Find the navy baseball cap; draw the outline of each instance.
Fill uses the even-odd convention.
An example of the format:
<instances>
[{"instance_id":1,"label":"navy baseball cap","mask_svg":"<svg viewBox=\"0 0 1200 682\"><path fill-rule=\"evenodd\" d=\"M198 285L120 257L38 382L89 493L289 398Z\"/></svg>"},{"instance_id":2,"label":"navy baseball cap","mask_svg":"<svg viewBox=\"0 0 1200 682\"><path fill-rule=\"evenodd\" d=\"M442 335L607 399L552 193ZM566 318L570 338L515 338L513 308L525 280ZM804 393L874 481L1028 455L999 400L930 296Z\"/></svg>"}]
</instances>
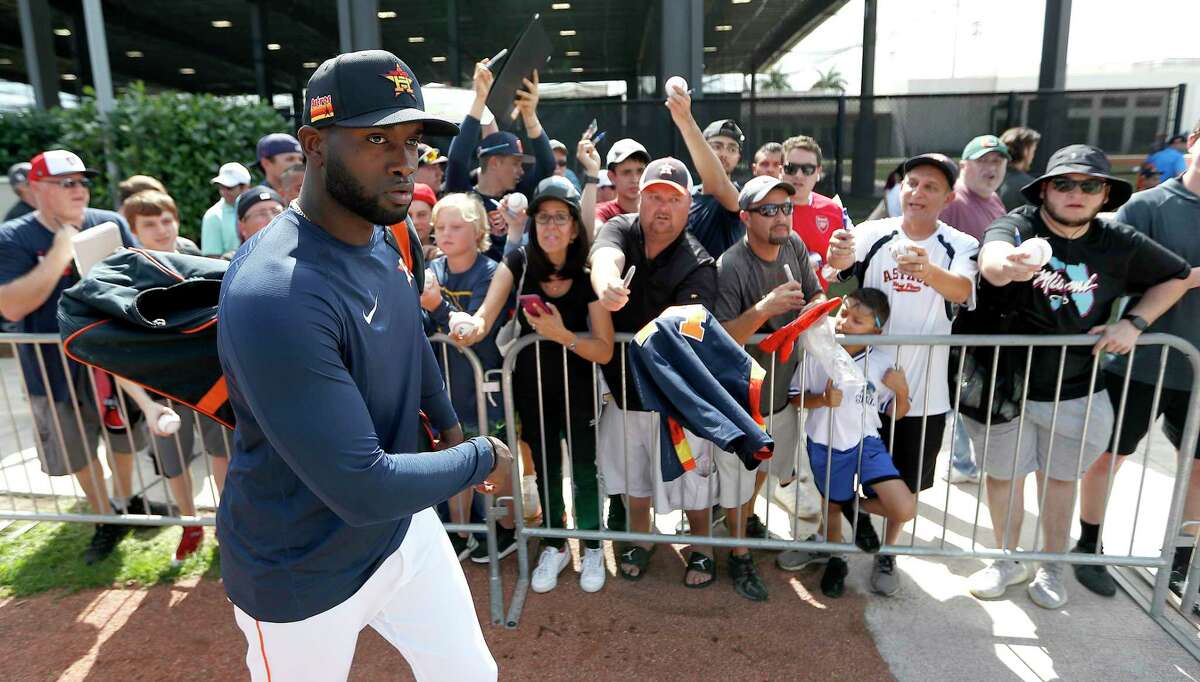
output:
<instances>
[{"instance_id":1,"label":"navy baseball cap","mask_svg":"<svg viewBox=\"0 0 1200 682\"><path fill-rule=\"evenodd\" d=\"M692 183L690 174L684 164L678 159L671 157L664 157L655 160L648 164L643 173L639 183L639 192L656 185L662 185L670 187L687 197L692 191Z\"/></svg>"},{"instance_id":2,"label":"navy baseball cap","mask_svg":"<svg viewBox=\"0 0 1200 682\"><path fill-rule=\"evenodd\" d=\"M282 153L302 153L301 145L294 136L284 133L272 133L262 137L258 142L256 148L257 163L261 163L262 160Z\"/></svg>"},{"instance_id":3,"label":"navy baseball cap","mask_svg":"<svg viewBox=\"0 0 1200 682\"><path fill-rule=\"evenodd\" d=\"M412 70L394 54L384 50L365 50L341 54L324 62L311 76L307 88L308 107L304 111L303 124L317 127L336 126L360 128L419 122L424 124L424 133L432 135L455 136L460 131L456 124L439 116L425 112L421 87Z\"/></svg>"},{"instance_id":4,"label":"navy baseball cap","mask_svg":"<svg viewBox=\"0 0 1200 682\"><path fill-rule=\"evenodd\" d=\"M265 186L256 186L248 189L239 195L235 203L235 209L238 220L242 220L247 212L254 206L260 203L268 201L274 201L279 203L282 207L287 208L287 205L279 194L269 187Z\"/></svg>"},{"instance_id":5,"label":"navy baseball cap","mask_svg":"<svg viewBox=\"0 0 1200 682\"><path fill-rule=\"evenodd\" d=\"M925 153L913 157L905 161L903 165L903 170L906 174L914 168L927 165L937 168L946 178L951 189L955 187L958 176L958 167L948 156L938 153Z\"/></svg>"},{"instance_id":6,"label":"navy baseball cap","mask_svg":"<svg viewBox=\"0 0 1200 682\"><path fill-rule=\"evenodd\" d=\"M477 150L477 156L481 159L485 157L498 155L515 156L521 157L522 162L526 164L532 164L535 160L533 156L524 153L522 141L514 134L509 132L500 131L489 135L482 139Z\"/></svg>"}]
</instances>

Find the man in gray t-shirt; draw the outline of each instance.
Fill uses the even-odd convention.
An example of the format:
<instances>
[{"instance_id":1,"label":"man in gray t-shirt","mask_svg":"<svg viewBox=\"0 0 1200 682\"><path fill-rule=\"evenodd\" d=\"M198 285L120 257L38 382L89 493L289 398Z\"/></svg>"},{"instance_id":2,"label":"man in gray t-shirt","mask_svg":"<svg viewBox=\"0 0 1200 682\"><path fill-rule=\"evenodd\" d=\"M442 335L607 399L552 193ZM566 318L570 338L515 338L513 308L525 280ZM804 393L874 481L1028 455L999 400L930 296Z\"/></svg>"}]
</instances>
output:
<instances>
[{"instance_id":1,"label":"man in gray t-shirt","mask_svg":"<svg viewBox=\"0 0 1200 682\"><path fill-rule=\"evenodd\" d=\"M758 176L747 183L738 196L742 219L747 225L747 235L723 253L718 262L718 295L713 313L725 330L739 343L744 345L753 334L773 332L794 320L805 306L825 298L802 240L791 230L791 197L795 192L794 186L771 176ZM735 466L724 467L718 458L718 474L730 533L736 537L766 537L766 528L753 512L753 500L770 471L783 482L794 480L797 460L807 465L807 455L799 455L798 411L788 403L787 389L798 362L796 354L783 363L752 345L746 350L765 370L762 412L775 442L774 457L752 474ZM753 600L766 599L766 591L753 567L747 548L737 548L731 551L730 568L738 594ZM805 488L801 516L814 516L820 511L816 497ZM727 490L736 490L737 507L729 506Z\"/></svg>"}]
</instances>

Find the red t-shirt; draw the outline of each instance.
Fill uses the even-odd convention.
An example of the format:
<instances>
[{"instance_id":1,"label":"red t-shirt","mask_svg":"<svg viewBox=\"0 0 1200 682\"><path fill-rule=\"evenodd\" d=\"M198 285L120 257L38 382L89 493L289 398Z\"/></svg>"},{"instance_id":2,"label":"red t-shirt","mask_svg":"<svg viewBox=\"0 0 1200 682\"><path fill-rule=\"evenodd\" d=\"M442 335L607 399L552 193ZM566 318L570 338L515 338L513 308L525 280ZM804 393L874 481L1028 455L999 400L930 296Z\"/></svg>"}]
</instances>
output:
<instances>
[{"instance_id":1,"label":"red t-shirt","mask_svg":"<svg viewBox=\"0 0 1200 682\"><path fill-rule=\"evenodd\" d=\"M828 284L821 272L824 265L831 235L836 229L851 229L852 224L844 209L829 198L812 191L808 205L793 205L792 222L793 230L800 236L809 252L814 269L823 288L828 289Z\"/></svg>"},{"instance_id":2,"label":"red t-shirt","mask_svg":"<svg viewBox=\"0 0 1200 682\"><path fill-rule=\"evenodd\" d=\"M596 219L604 223L617 216L626 213L619 205L618 200L615 199L610 201L600 203L596 207Z\"/></svg>"}]
</instances>

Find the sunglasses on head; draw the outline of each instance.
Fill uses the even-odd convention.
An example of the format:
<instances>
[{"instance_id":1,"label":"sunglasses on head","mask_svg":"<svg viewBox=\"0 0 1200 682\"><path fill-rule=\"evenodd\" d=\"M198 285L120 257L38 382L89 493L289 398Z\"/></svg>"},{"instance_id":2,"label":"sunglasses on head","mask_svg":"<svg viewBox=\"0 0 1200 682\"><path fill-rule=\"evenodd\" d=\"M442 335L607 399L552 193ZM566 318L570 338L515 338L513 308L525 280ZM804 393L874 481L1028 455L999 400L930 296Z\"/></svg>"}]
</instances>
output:
<instances>
[{"instance_id":1,"label":"sunglasses on head","mask_svg":"<svg viewBox=\"0 0 1200 682\"><path fill-rule=\"evenodd\" d=\"M808 164L786 163L783 167L785 174L793 176L802 173L806 176L811 176L817 171L818 166L814 164Z\"/></svg>"},{"instance_id":2,"label":"sunglasses on head","mask_svg":"<svg viewBox=\"0 0 1200 682\"><path fill-rule=\"evenodd\" d=\"M1097 194L1101 192L1107 184L1106 180L1096 179L1076 180L1058 177L1060 178L1052 178L1050 182L1055 191L1062 193L1069 193L1073 191L1077 188L1081 189L1083 193L1091 195Z\"/></svg>"},{"instance_id":3,"label":"sunglasses on head","mask_svg":"<svg viewBox=\"0 0 1200 682\"><path fill-rule=\"evenodd\" d=\"M785 215L791 215L793 208L792 202L788 202L769 204L764 204L747 210L752 213L756 213L765 217L775 217L780 211Z\"/></svg>"},{"instance_id":4,"label":"sunglasses on head","mask_svg":"<svg viewBox=\"0 0 1200 682\"><path fill-rule=\"evenodd\" d=\"M39 180L39 182L43 182L53 184L65 189L72 189L76 187L91 188L93 184L91 180L86 178L79 179L69 178L58 180L51 179Z\"/></svg>"}]
</instances>

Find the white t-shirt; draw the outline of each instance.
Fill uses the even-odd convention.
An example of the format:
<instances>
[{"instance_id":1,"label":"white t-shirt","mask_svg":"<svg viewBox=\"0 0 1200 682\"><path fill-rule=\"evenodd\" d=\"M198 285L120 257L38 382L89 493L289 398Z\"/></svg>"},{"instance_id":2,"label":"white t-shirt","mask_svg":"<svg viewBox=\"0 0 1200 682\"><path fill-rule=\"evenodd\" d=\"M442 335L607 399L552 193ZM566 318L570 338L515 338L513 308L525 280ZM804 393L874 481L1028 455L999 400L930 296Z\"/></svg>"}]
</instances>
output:
<instances>
[{"instance_id":1,"label":"white t-shirt","mask_svg":"<svg viewBox=\"0 0 1200 682\"><path fill-rule=\"evenodd\" d=\"M933 288L901 272L888 245L894 240L908 239L927 251L931 263L969 278L973 284L967 305L973 309L975 302L975 286L978 270L976 258L980 246L976 239L939 221L936 231L926 239L918 241L906 236L901 227L902 216L863 223L854 228L856 263L850 272L859 276L860 286L879 289L888 296L892 313L883 334L908 335L947 335L951 333L953 317L946 300ZM947 377L949 347L909 346L898 349L899 365L904 372L909 386L912 405L908 416L936 415L948 412L951 407ZM928 366L928 402L926 402L926 372Z\"/></svg>"},{"instance_id":2,"label":"white t-shirt","mask_svg":"<svg viewBox=\"0 0 1200 682\"><path fill-rule=\"evenodd\" d=\"M870 348L852 358L867 380L867 385L846 389L841 387L844 393L841 405L835 408L823 407L809 410L805 426L808 437L817 444L828 445L832 442L833 449L842 451L857 447L864 437L878 437L881 425L880 412L887 412L895 394L883 384L882 379L887 370L895 364L894 347L880 346ZM792 378L790 394L805 392L818 395L824 393L829 376L819 364L810 360L798 367ZM832 421L832 438L830 431Z\"/></svg>"}]
</instances>

